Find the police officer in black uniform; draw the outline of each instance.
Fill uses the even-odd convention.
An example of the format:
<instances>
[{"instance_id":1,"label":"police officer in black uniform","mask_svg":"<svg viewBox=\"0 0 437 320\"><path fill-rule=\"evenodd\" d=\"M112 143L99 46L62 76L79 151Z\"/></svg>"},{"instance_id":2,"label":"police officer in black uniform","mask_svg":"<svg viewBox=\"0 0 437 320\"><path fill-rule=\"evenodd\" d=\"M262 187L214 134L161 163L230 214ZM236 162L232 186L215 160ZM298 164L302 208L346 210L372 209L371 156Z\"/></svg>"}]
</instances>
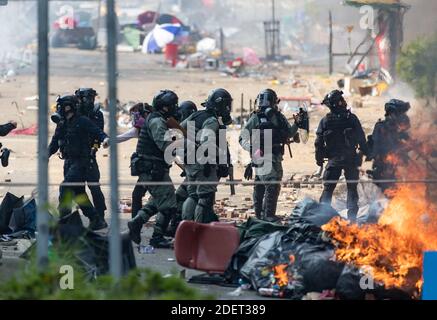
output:
<instances>
[{"instance_id":1,"label":"police officer in black uniform","mask_svg":"<svg viewBox=\"0 0 437 320\"><path fill-rule=\"evenodd\" d=\"M98 214L104 219L106 209L105 198L103 193L99 184L100 178L100 172L96 157L96 153L100 147L100 143L95 138L91 138L90 142L91 150L91 156L88 168L86 181L89 182L88 187L92 195L93 203ZM79 109L81 114L87 117L98 127L103 131L104 129L104 117L99 105L95 104L95 97L97 96L97 92L91 88L80 88L74 93L79 100Z\"/></svg>"},{"instance_id":2,"label":"police officer in black uniform","mask_svg":"<svg viewBox=\"0 0 437 320\"><path fill-rule=\"evenodd\" d=\"M369 159L373 160L372 170L368 172L383 192L395 185L389 182L378 182L378 180L392 180L396 179L396 166L392 161L388 161L388 155L394 155L400 161L406 163L408 160L408 152L403 152L405 146L404 144L409 138L408 131L410 128L410 120L407 113L410 108L410 104L401 100L396 99L392 99L385 104L385 120L380 120L376 123L372 134L369 138Z\"/></svg>"},{"instance_id":3,"label":"police officer in black uniform","mask_svg":"<svg viewBox=\"0 0 437 320\"><path fill-rule=\"evenodd\" d=\"M89 200L85 190L85 183L91 156L91 147L89 143L90 139L95 139L106 147L108 146L108 136L89 119L79 113L77 96L71 95L67 95L57 98L57 110L60 117L55 133L49 145L49 157L60 150L62 159L64 159L64 180L60 187L59 204L59 209L61 217L68 215L71 211L72 203L65 203L74 200L68 196L82 197L78 204L85 216L89 218L90 222L89 229L98 230L108 227L104 218L97 214L95 209ZM64 185L70 183L78 183L83 185L78 186Z\"/></svg>"},{"instance_id":4,"label":"police officer in black uniform","mask_svg":"<svg viewBox=\"0 0 437 320\"><path fill-rule=\"evenodd\" d=\"M322 103L326 105L331 111L321 120L316 133L317 137L315 143L317 165L322 167L326 157L328 161L323 178L325 182L323 192L321 196L320 202L331 204L333 194L337 182L343 171L347 182L347 199L348 217L351 221L355 221L358 211L358 202L359 198L357 188L357 181L359 178L359 168L362 164L362 154L367 155L368 154L365 134L358 118L347 109L347 104L343 96L343 92L338 90L334 90L325 97ZM356 151L359 146L361 154Z\"/></svg>"}]
</instances>

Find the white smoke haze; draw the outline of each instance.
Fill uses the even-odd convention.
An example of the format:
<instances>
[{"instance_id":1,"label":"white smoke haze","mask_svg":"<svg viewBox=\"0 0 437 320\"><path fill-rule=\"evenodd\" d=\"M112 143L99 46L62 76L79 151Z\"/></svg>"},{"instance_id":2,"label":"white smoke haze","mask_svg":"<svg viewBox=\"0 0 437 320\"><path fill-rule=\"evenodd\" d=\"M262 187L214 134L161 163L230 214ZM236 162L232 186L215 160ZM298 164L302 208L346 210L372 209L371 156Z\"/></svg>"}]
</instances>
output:
<instances>
[{"instance_id":1,"label":"white smoke haze","mask_svg":"<svg viewBox=\"0 0 437 320\"><path fill-rule=\"evenodd\" d=\"M0 6L0 19L1 23L0 32L0 76L18 72L18 70L30 65L35 61L31 50L36 48L36 33L37 29L36 18L37 13L36 8L36 2L28 1L9 1L8 6Z\"/></svg>"}]
</instances>

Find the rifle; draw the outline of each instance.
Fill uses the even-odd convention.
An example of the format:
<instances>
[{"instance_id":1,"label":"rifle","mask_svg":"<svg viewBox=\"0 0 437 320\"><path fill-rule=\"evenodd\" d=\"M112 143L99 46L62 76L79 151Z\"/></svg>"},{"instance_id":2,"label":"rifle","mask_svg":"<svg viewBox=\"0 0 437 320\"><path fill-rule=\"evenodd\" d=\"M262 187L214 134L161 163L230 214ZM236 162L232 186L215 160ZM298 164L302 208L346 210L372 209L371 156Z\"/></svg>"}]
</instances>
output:
<instances>
[{"instance_id":1,"label":"rifle","mask_svg":"<svg viewBox=\"0 0 437 320\"><path fill-rule=\"evenodd\" d=\"M227 142L227 154L228 160L229 176L230 188L231 196L236 194L235 187L234 183L233 185L234 179L234 168L232 162L231 156L229 148L229 144Z\"/></svg>"}]
</instances>

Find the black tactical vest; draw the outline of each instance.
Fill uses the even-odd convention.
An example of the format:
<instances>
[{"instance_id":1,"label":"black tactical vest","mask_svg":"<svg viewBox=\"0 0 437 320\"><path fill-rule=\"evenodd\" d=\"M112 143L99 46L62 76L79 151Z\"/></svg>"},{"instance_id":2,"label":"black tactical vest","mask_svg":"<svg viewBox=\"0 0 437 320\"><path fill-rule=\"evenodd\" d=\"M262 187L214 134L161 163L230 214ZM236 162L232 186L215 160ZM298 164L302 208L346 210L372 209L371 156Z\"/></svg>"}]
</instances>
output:
<instances>
[{"instance_id":1,"label":"black tactical vest","mask_svg":"<svg viewBox=\"0 0 437 320\"><path fill-rule=\"evenodd\" d=\"M80 116L74 116L70 121L65 122L65 136L62 149L63 157L67 159L76 158L89 158L91 155L91 148L89 144L90 137L84 130L80 128L79 122Z\"/></svg>"},{"instance_id":2,"label":"black tactical vest","mask_svg":"<svg viewBox=\"0 0 437 320\"><path fill-rule=\"evenodd\" d=\"M354 124L349 111L343 112L335 113L331 112L326 115L326 125L324 133L324 139L326 146L327 151L329 156L330 154L335 155L342 152L354 152L357 146L357 142Z\"/></svg>"},{"instance_id":3,"label":"black tactical vest","mask_svg":"<svg viewBox=\"0 0 437 320\"><path fill-rule=\"evenodd\" d=\"M164 160L164 152L159 149L154 140L150 132L150 126L149 128L150 123L153 119L163 117L159 112L153 112L148 115L142 128L140 132L138 141L136 151L140 156L150 156Z\"/></svg>"},{"instance_id":4,"label":"black tactical vest","mask_svg":"<svg viewBox=\"0 0 437 320\"><path fill-rule=\"evenodd\" d=\"M254 128L260 130L260 147L263 152L264 150L264 140L265 130L272 130L272 150L273 154L284 154L284 148L283 144L285 143L281 128L274 124L274 122L269 119L265 114L264 110L262 109L255 112L255 113L258 118L259 124ZM275 116L278 117L279 115L275 113Z\"/></svg>"}]
</instances>

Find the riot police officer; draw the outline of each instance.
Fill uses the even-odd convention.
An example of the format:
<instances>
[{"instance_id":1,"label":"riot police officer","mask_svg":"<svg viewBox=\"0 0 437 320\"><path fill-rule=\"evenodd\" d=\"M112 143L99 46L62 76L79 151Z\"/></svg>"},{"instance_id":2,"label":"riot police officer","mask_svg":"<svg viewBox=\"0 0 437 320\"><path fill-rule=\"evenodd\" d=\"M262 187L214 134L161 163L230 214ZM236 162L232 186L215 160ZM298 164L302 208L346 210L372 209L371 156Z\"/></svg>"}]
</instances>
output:
<instances>
[{"instance_id":1,"label":"riot police officer","mask_svg":"<svg viewBox=\"0 0 437 320\"><path fill-rule=\"evenodd\" d=\"M107 227L105 220L96 211L86 195L85 186L85 182L87 178L87 171L91 156L91 147L89 143L90 139L95 139L106 147L108 146L108 136L90 120L86 117L81 115L78 110L78 101L75 95L68 95L57 98L57 108L60 119L53 137L49 146L49 157L59 150L64 161L64 180L60 187L59 204L60 217L68 215L71 211L71 203L65 203L74 200L67 195L69 194L75 197L81 196L83 198L78 203L85 216L89 218L90 222L89 229L96 230L102 229ZM76 183L84 185L68 185L68 183Z\"/></svg>"},{"instance_id":2,"label":"riot police officer","mask_svg":"<svg viewBox=\"0 0 437 320\"><path fill-rule=\"evenodd\" d=\"M330 111L326 116L322 118L316 133L317 137L315 142L316 160L318 166L322 167L326 157L328 161L323 177L324 183L324 189L319 202L331 204L333 194L337 182L343 171L347 182L347 199L348 217L351 221L355 221L358 211L358 202L359 198L357 188L359 176L359 168L362 163L362 154L368 155L365 133L357 116L352 113L347 107L347 103L343 97L343 91L335 90L326 95L322 103L328 107ZM359 146L361 153L356 152Z\"/></svg>"},{"instance_id":3,"label":"riot police officer","mask_svg":"<svg viewBox=\"0 0 437 320\"><path fill-rule=\"evenodd\" d=\"M176 215L172 218L166 235L169 236L174 237L178 226L182 219L182 215L183 205L185 201L188 197L188 187L186 183L187 179L185 169L184 169L181 175L184 179L183 183L176 189L177 211ZM176 117L179 122L180 123L187 119L193 113L197 112L197 107L195 103L191 101L184 101L180 103L178 108Z\"/></svg>"},{"instance_id":4,"label":"riot police officer","mask_svg":"<svg viewBox=\"0 0 437 320\"><path fill-rule=\"evenodd\" d=\"M96 157L96 154L100 146L98 142L95 138L91 138L90 143L92 152L89 165L88 167L86 181L92 183L87 185L91 193L94 205L97 212L102 218L104 218L106 207L104 195L99 184L100 178L100 172ZM87 117L98 127L103 131L104 129L104 118L99 105L95 104L95 97L97 96L97 92L91 88L80 88L74 93L79 100L79 109L81 114Z\"/></svg>"},{"instance_id":5,"label":"riot police officer","mask_svg":"<svg viewBox=\"0 0 437 320\"><path fill-rule=\"evenodd\" d=\"M410 128L410 120L407 113L410 108L410 104L401 100L392 99L385 104L385 120L380 120L376 123L372 134L369 138L369 159L373 159L372 169L369 173L383 192L393 186L393 183L383 182L378 182L378 180L392 180L396 179L396 167L393 162L387 159L389 155L394 155L400 161L406 163L408 160L408 152L402 152L403 147L403 143L409 139L408 131Z\"/></svg>"},{"instance_id":6,"label":"riot police officer","mask_svg":"<svg viewBox=\"0 0 437 320\"><path fill-rule=\"evenodd\" d=\"M295 123L291 125L278 108L279 100L275 91L267 89L260 92L256 100L257 110L253 112L240 134L239 141L244 150L250 152L252 161L246 169L245 176L248 180L252 178L252 168L255 167L255 183L253 194L253 201L255 213L257 218L272 221L277 220L276 214L277 202L281 187L280 182L283 176L283 171L282 164L284 152L284 145L288 143L297 134L299 121L296 117ZM266 130L270 130L270 135L271 141L268 141ZM265 143L271 144L269 148Z\"/></svg>"},{"instance_id":7,"label":"riot police officer","mask_svg":"<svg viewBox=\"0 0 437 320\"><path fill-rule=\"evenodd\" d=\"M212 91L206 101L203 105L206 109L195 112L180 125L187 130L189 134L187 140L185 168L188 182L188 197L183 204L182 215L184 220L192 220L202 223L207 223L219 220L214 211L215 196L219 179L229 175L229 166L226 155L227 152L226 135L220 135L220 129L225 129L227 125L232 123L231 113L233 100L229 92L224 89L220 88ZM213 154L208 154L211 149ZM189 131L194 131L191 135Z\"/></svg>"},{"instance_id":8,"label":"riot police officer","mask_svg":"<svg viewBox=\"0 0 437 320\"><path fill-rule=\"evenodd\" d=\"M6 148L3 148L3 146L1 142L0 144L0 162L3 167L7 167L9 163L10 150ZM17 122L13 121L11 121L3 125L0 125L0 136L4 136L8 135L11 131L17 128Z\"/></svg>"},{"instance_id":9,"label":"riot police officer","mask_svg":"<svg viewBox=\"0 0 437 320\"><path fill-rule=\"evenodd\" d=\"M164 156L167 148L173 142L168 140L166 135L168 130L167 119L174 116L176 112L178 103L178 97L173 91L167 90L162 90L154 97L152 105L153 112L148 115L140 132L136 153L132 158L131 165L139 176L138 183L153 183L146 188L151 193L151 197L146 205L140 210L135 218L128 222L129 234L132 240L138 244L141 242L141 231L143 224L159 211L155 225L154 232L150 241L150 245L159 248L168 248L172 245L164 236L172 216L176 214L177 206L174 186L169 175L169 170L172 165L167 163ZM152 184L157 182L162 182L165 184Z\"/></svg>"}]
</instances>

